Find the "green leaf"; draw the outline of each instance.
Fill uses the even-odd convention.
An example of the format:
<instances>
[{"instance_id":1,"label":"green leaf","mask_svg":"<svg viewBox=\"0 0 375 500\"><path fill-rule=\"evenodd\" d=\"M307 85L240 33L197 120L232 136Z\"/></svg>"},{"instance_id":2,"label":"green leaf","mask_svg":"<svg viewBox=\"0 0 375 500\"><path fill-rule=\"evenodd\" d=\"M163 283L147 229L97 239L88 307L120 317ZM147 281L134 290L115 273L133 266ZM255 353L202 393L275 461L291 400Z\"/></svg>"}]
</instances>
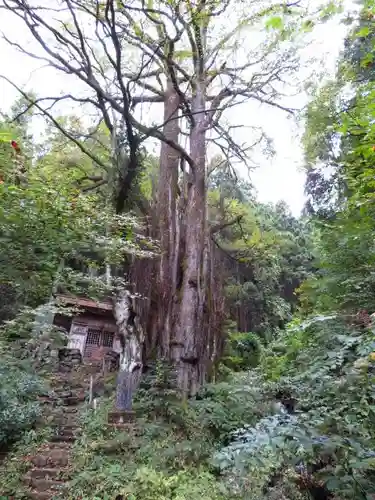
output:
<instances>
[{"instance_id":1,"label":"green leaf","mask_svg":"<svg viewBox=\"0 0 375 500\"><path fill-rule=\"evenodd\" d=\"M144 33L142 29L138 24L134 23L133 28L135 35L141 38L144 36Z\"/></svg>"},{"instance_id":2,"label":"green leaf","mask_svg":"<svg viewBox=\"0 0 375 500\"><path fill-rule=\"evenodd\" d=\"M0 142L9 142L11 141L13 137L11 133L7 132L0 132Z\"/></svg>"},{"instance_id":3,"label":"green leaf","mask_svg":"<svg viewBox=\"0 0 375 500\"><path fill-rule=\"evenodd\" d=\"M281 31L284 27L284 23L282 17L278 16L273 16L266 21L266 25L265 25L267 29L272 29L279 30Z\"/></svg>"},{"instance_id":4,"label":"green leaf","mask_svg":"<svg viewBox=\"0 0 375 500\"><path fill-rule=\"evenodd\" d=\"M302 23L302 30L306 32L310 31L314 28L315 24L314 21L310 20L307 20Z\"/></svg>"},{"instance_id":5,"label":"green leaf","mask_svg":"<svg viewBox=\"0 0 375 500\"><path fill-rule=\"evenodd\" d=\"M366 26L364 27L362 27L356 34L357 37L367 37L370 33L370 28Z\"/></svg>"}]
</instances>

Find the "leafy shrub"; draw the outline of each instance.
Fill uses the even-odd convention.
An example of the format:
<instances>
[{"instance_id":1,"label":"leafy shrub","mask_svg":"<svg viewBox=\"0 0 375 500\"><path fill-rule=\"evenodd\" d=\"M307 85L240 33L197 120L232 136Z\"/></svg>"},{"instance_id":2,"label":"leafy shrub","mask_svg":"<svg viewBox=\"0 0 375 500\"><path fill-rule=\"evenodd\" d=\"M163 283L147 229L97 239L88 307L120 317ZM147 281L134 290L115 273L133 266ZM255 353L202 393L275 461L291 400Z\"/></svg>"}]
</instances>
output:
<instances>
[{"instance_id":1,"label":"leafy shrub","mask_svg":"<svg viewBox=\"0 0 375 500\"><path fill-rule=\"evenodd\" d=\"M227 480L233 493L242 493L246 491L251 480L252 498L258 499L267 485L272 475L283 463L283 453L287 443L283 438L292 432L297 423L296 418L289 415L280 413L275 415L264 417L254 427L246 426L232 434L230 443L215 454L212 461L213 465Z\"/></svg>"},{"instance_id":2,"label":"leafy shrub","mask_svg":"<svg viewBox=\"0 0 375 500\"><path fill-rule=\"evenodd\" d=\"M74 478L70 485L69 498L114 498L118 495L136 500L155 500L164 499L187 500L205 498L209 500L220 500L228 497L222 494L223 487L209 471L208 460L212 453L213 443L208 432L196 425L188 417L191 427L180 427L168 420L164 420L154 414L150 420L137 418L136 424L124 431L118 430L104 424L107 414L113 403L110 399L100 406L97 411L85 410L81 416L81 425L84 432L75 444L73 461L75 469ZM186 410L187 414L191 416L191 410Z\"/></svg>"},{"instance_id":3,"label":"leafy shrub","mask_svg":"<svg viewBox=\"0 0 375 500\"><path fill-rule=\"evenodd\" d=\"M341 499L367 500L375 491L375 425L373 388L375 384L375 333L371 328L355 329L338 316L317 317L305 322L296 321L262 354L260 367L250 372L233 374L224 382L206 385L193 400L180 402L174 393L171 373L159 366L147 376L138 395L137 410L140 416L135 426L123 433L103 426L110 401L95 413L86 413L85 433L76 446L75 465L77 469L71 492L79 496L92 492L91 498L110 498L118 494L135 499L193 499L199 496L209 499L233 498L251 500L301 500L314 491L332 491ZM275 397L281 394L296 399L296 415L272 415Z\"/></svg>"},{"instance_id":4,"label":"leafy shrub","mask_svg":"<svg viewBox=\"0 0 375 500\"><path fill-rule=\"evenodd\" d=\"M279 350L272 352L272 345L262 362L265 374L273 382L274 392L286 387L296 396L300 413L298 420L298 430L292 433L293 441L286 456L292 462L300 461L312 475L326 482L328 488L342 498L366 499L375 492L375 431L375 412L373 387L375 383L375 331L373 327L358 329L349 326L343 318L330 316L314 318L298 325L294 324L278 342L284 341L283 353ZM268 391L272 384L266 386Z\"/></svg>"},{"instance_id":5,"label":"leafy shrub","mask_svg":"<svg viewBox=\"0 0 375 500\"><path fill-rule=\"evenodd\" d=\"M42 388L41 381L32 372L27 370L24 364L15 364L14 360L4 355L0 354L0 447L18 438L23 431L31 428L40 414L40 409L39 405L36 401L36 396Z\"/></svg>"},{"instance_id":6,"label":"leafy shrub","mask_svg":"<svg viewBox=\"0 0 375 500\"><path fill-rule=\"evenodd\" d=\"M312 363L317 352L311 353L311 347L315 344L318 352L324 352L325 347L329 348L326 342L336 342L332 336L331 327L338 333L349 333L350 330L343 320L335 315L331 316L319 316L304 322L298 319L291 321L286 330L272 343L268 347L263 353L261 359L261 366L262 372L268 380L278 381L282 376L286 376L296 372Z\"/></svg>"},{"instance_id":7,"label":"leafy shrub","mask_svg":"<svg viewBox=\"0 0 375 500\"><path fill-rule=\"evenodd\" d=\"M226 382L206 385L198 394L195 400L194 399L189 402L189 406L194 412L195 418L198 422L200 427L206 429L218 440L223 441L229 433L248 424L253 424L260 418L269 412L271 408L271 400L266 398L259 390L261 382L260 378L254 373L243 373L234 375Z\"/></svg>"},{"instance_id":8,"label":"leafy shrub","mask_svg":"<svg viewBox=\"0 0 375 500\"><path fill-rule=\"evenodd\" d=\"M204 497L209 500L230 499L232 494L224 483L212 473L211 459L220 444L226 442L230 433L246 424L256 423L258 419L271 411L271 400L266 400L258 389L259 376L252 374L235 374L227 382L206 385L196 398L184 402L179 400L173 388L173 376L168 367L159 364L146 375L136 397L135 409L139 417L134 425L122 432L105 425L107 414L113 403L110 399L102 402L97 411L86 410L81 417L81 426L84 432L74 446L74 480L71 484L69 499L81 497L90 492L90 498L115 498L117 494L127 498L155 500L159 499L192 500Z\"/></svg>"},{"instance_id":9,"label":"leafy shrub","mask_svg":"<svg viewBox=\"0 0 375 500\"><path fill-rule=\"evenodd\" d=\"M0 499L24 499L29 497L28 485L24 480L25 475L30 468L30 457L36 454L41 445L45 445L50 441L52 430L48 425L44 424L43 428L39 428L37 431L33 429L23 432L19 439L12 446L0 468Z\"/></svg>"},{"instance_id":10,"label":"leafy shrub","mask_svg":"<svg viewBox=\"0 0 375 500\"><path fill-rule=\"evenodd\" d=\"M222 361L227 366L233 370L240 371L251 368L256 367L259 363L261 351L261 346L259 338L256 334L239 332L233 332L228 335L226 354Z\"/></svg>"},{"instance_id":11,"label":"leafy shrub","mask_svg":"<svg viewBox=\"0 0 375 500\"><path fill-rule=\"evenodd\" d=\"M174 378L173 370L169 363L160 360L151 366L146 374L142 379L140 386L135 396L134 409L151 416L162 418L167 421L179 420L178 416L181 411L184 412L185 408L180 403L179 395L176 390L176 386L173 382Z\"/></svg>"},{"instance_id":12,"label":"leafy shrub","mask_svg":"<svg viewBox=\"0 0 375 500\"><path fill-rule=\"evenodd\" d=\"M272 416L253 415L252 427L245 426L228 437L226 445L214 453L212 463L233 495L250 500L300 500L304 498L328 498L329 491L341 499L355 499L368 500L375 492L375 410L373 388L375 384L375 328L352 328L342 317L333 315L325 317L319 316L303 322L295 320L281 336L267 348L262 355L260 371L265 377L250 374L245 376L256 384L255 399L277 397L296 401L296 415ZM242 374L239 378L244 385L244 379ZM268 414L265 404L264 415Z\"/></svg>"},{"instance_id":13,"label":"leafy shrub","mask_svg":"<svg viewBox=\"0 0 375 500\"><path fill-rule=\"evenodd\" d=\"M136 396L134 407L138 414L162 420L178 427L189 439L198 434L203 434L205 439L214 439L222 441L232 431L246 424L252 423L269 411L270 403L258 389L258 375L242 373L227 375L227 381L218 383L205 385L195 397L182 402L173 385L173 373L168 366L158 363L155 368L146 375Z\"/></svg>"},{"instance_id":14,"label":"leafy shrub","mask_svg":"<svg viewBox=\"0 0 375 500\"><path fill-rule=\"evenodd\" d=\"M174 474L167 474L146 466L135 468L126 469L117 464L107 464L94 474L84 472L73 482L75 486L73 492L69 498L90 498L111 499L115 496L137 500L199 500L203 498L209 500L219 500L230 499L224 495L224 488L219 486L214 477L208 472L204 470L186 471L182 470ZM82 497L82 493L86 493L90 491L92 495Z\"/></svg>"}]
</instances>

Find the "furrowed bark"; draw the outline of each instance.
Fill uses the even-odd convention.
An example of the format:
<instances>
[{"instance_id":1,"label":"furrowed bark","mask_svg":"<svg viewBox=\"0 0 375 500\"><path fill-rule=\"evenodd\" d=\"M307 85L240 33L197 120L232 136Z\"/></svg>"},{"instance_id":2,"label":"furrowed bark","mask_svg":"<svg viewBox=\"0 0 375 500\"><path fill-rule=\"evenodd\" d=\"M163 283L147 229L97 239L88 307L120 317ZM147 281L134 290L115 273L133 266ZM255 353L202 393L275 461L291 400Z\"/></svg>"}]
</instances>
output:
<instances>
[{"instance_id":1,"label":"furrowed bark","mask_svg":"<svg viewBox=\"0 0 375 500\"><path fill-rule=\"evenodd\" d=\"M203 82L198 82L195 94L192 99L191 109L195 117L195 123L190 135L190 152L194 162L194 170L191 174L192 181L188 189L186 212L186 248L183 266L184 272L181 294L182 294L179 318L173 349L172 357L177 367L178 375L178 386L184 395L194 395L199 387L199 368L204 343L203 320L201 301L205 292L202 288L202 277L205 234L206 194L205 169L206 139L206 129L204 125L205 117L205 94Z\"/></svg>"},{"instance_id":2,"label":"furrowed bark","mask_svg":"<svg viewBox=\"0 0 375 500\"><path fill-rule=\"evenodd\" d=\"M176 253L176 211L178 180L178 171L180 159L179 153L166 143L161 143L158 191L158 208L161 254L159 272L159 289L160 293L158 311L158 323L159 337L161 341L159 348L160 353L163 358L168 358L169 354L171 334L173 327L173 299L176 289L176 267L175 262L178 257ZM179 138L179 123L177 119L180 99L172 83L169 79L167 85L167 97L164 104L164 123L163 134L172 141L177 143Z\"/></svg>"}]
</instances>

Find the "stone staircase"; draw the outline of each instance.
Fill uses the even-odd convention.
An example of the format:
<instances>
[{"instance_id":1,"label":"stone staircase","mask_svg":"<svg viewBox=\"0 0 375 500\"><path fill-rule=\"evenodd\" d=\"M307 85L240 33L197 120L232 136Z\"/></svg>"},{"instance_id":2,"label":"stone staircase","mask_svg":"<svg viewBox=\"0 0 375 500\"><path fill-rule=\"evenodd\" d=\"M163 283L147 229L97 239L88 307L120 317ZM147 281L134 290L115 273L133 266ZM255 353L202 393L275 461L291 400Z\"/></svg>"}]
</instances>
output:
<instances>
[{"instance_id":1,"label":"stone staircase","mask_svg":"<svg viewBox=\"0 0 375 500\"><path fill-rule=\"evenodd\" d=\"M46 422L54 429L49 442L39 447L37 451L29 460L30 468L24 477L24 481L28 491L28 497L37 500L50 500L54 498L66 498L64 491L70 478L72 454L72 448L75 441L80 432L79 423L79 409L88 400L91 376L93 381L94 397L96 392L100 393L100 382L103 378L103 367L109 374L117 369L117 360L110 359L108 365L104 367L103 362L94 360L89 363L83 363L79 350L63 348L59 352L59 364L58 372L54 373L50 380L51 391L39 396L39 401L44 407L42 422ZM113 411L108 416L108 424L115 427L126 428L132 425L134 418L133 412L121 412Z\"/></svg>"},{"instance_id":2,"label":"stone staircase","mask_svg":"<svg viewBox=\"0 0 375 500\"><path fill-rule=\"evenodd\" d=\"M64 498L64 487L70 478L69 474L71 461L72 447L80 430L78 420L78 410L88 396L90 380L90 366L81 365L72 367L70 371L65 369L63 373L56 373L51 381L51 391L39 397L40 402L44 405L43 419L53 427L53 433L48 443L40 447L35 455L29 459L31 467L24 479L28 489L30 498L40 500L49 500L56 496Z\"/></svg>"}]
</instances>

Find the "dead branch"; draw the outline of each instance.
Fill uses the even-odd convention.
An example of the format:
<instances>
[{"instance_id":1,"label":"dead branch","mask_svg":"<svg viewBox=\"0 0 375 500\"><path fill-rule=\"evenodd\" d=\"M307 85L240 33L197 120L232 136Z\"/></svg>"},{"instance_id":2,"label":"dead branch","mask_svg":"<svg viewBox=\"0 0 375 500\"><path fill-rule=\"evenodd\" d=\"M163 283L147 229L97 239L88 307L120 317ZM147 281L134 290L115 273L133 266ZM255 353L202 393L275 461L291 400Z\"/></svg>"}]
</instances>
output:
<instances>
[{"instance_id":1,"label":"dead branch","mask_svg":"<svg viewBox=\"0 0 375 500\"><path fill-rule=\"evenodd\" d=\"M2 0L3 6L21 19L45 53L46 57L31 53L13 41L6 40L24 53L48 63L60 71L77 76L94 94L85 98L75 98L77 102L86 102L99 112L111 134L115 133L109 110L120 116L125 128L129 150L128 174L135 171L136 153L143 142L150 137L170 145L194 170L194 163L185 148L165 137L163 133L164 123L151 127L139 122L132 113L138 104L165 102L165 92L160 78L163 74L170 78L179 99L180 112L174 119L188 120L190 127L194 127L195 113L191 111L191 101L199 77L206 90L206 99L210 104L205 116L203 126L217 133L219 137L211 139L227 157L231 154L241 162L248 162L248 153L253 146L238 145L233 139L229 130L222 126L223 115L230 108L250 99L292 114L296 111L283 105L279 100L282 94L277 88L283 81L283 74L294 71L295 67L289 53L278 59L270 58L277 44L277 38L271 40L261 52L250 52L246 62L231 68L225 63L221 64L216 71L211 69L217 56L237 32L237 28L231 30L202 56L202 44L207 28L199 21L199 12L206 7L213 18L226 12L231 0L209 6L203 0L192 9L185 9L181 2L159 6L151 6L144 0L133 2L108 0L105 4L92 5L82 0L64 0L63 7L57 12L69 12L74 28L53 17L60 25L50 23L41 11L22 0ZM281 2L265 8L241 21L241 25L249 24L265 15L273 14L281 9L298 7L299 2ZM176 44L181 41L183 36L187 37L191 52L192 72L176 56ZM126 70L126 44L141 51L141 61L135 71ZM83 14L95 23L95 35L92 40L84 31ZM94 48L99 44L111 69L108 74ZM215 92L209 90L210 85L219 78L222 80L222 89ZM48 42L42 30L51 35L60 50L55 49L53 44ZM144 90L144 95L133 94L135 88ZM250 77L245 78L246 71L256 68ZM141 14L147 25L137 22ZM181 88L181 84L186 84L186 89Z\"/></svg>"},{"instance_id":2,"label":"dead branch","mask_svg":"<svg viewBox=\"0 0 375 500\"><path fill-rule=\"evenodd\" d=\"M109 117L107 105L120 115L124 121L131 151L132 162L135 158L135 151L139 146L140 142L149 137L153 137L169 145L183 156L188 164L193 167L193 162L186 150L179 145L165 138L161 130L156 127L148 127L137 121L131 111L131 97L124 81L122 71L123 52L118 30L119 27L124 30L135 47L140 38L128 31L116 17L116 11L113 0L108 0L105 12L105 19L97 18L96 13L92 11L82 2L75 0L69 0L70 9L78 8L94 18L98 25L102 26L110 40L114 51L114 57L110 54L103 37L98 37L109 61L116 74L116 82L121 93L121 99L116 95L111 93L101 85L95 74L92 59L92 51L88 51L87 43L83 40L83 46L78 32L78 42L75 37L69 36L69 31L60 31L39 14L38 9L21 0L2 0L3 7L21 19L48 57L43 57L43 61L47 62L53 67L67 74L74 75L93 91L97 100L90 99L91 103L102 115L109 130L113 131L113 125ZM140 43L141 49L149 48L151 58L154 52L162 61L166 62L166 57L159 46L151 40L146 43ZM45 40L38 28L42 28L52 35L59 46L59 51ZM18 49L28 55L34 55L19 45ZM83 32L76 14L75 18L82 36ZM186 80L188 76L182 68L178 68ZM48 118L53 122L54 119L51 114ZM125 18L130 16L124 11ZM44 113L44 108L40 107L40 111ZM174 61L174 67L178 66ZM138 134L133 133L135 129Z\"/></svg>"},{"instance_id":3,"label":"dead branch","mask_svg":"<svg viewBox=\"0 0 375 500\"><path fill-rule=\"evenodd\" d=\"M215 225L211 227L210 232L211 236L219 232L228 227L232 226L237 223L238 224L239 224L243 217L243 215L238 215L240 216L237 216L233 219L229 221L224 221Z\"/></svg>"},{"instance_id":4,"label":"dead branch","mask_svg":"<svg viewBox=\"0 0 375 500\"><path fill-rule=\"evenodd\" d=\"M98 165L105 169L108 167L102 162L100 158L95 155L79 141L58 122L47 110L40 106L39 101L40 103L41 99L37 100L31 100L29 95L13 82L9 79L3 75L0 75L0 79L1 78L6 81L11 85L34 107L40 110L44 116L45 116L53 123L55 127L67 137L75 144L77 145L80 150Z\"/></svg>"}]
</instances>

